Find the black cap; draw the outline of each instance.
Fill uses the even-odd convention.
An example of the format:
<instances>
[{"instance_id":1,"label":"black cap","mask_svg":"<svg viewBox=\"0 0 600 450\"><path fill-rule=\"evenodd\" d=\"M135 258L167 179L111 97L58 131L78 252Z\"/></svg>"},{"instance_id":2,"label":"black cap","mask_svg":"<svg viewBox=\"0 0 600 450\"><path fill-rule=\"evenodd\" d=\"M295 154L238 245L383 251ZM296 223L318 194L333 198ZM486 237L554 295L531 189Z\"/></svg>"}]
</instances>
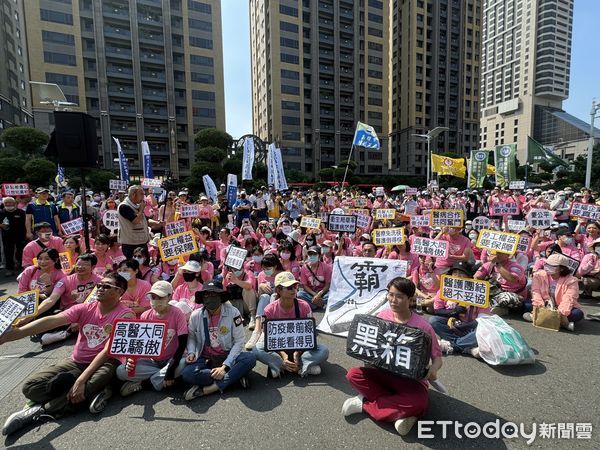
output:
<instances>
[{"instance_id":1,"label":"black cap","mask_svg":"<svg viewBox=\"0 0 600 450\"><path fill-rule=\"evenodd\" d=\"M469 262L463 261L456 261L456 262L444 272L447 273L447 274L455 270L459 270L461 271L470 278L472 278L474 274L474 271L472 266Z\"/></svg>"},{"instance_id":2,"label":"black cap","mask_svg":"<svg viewBox=\"0 0 600 450\"><path fill-rule=\"evenodd\" d=\"M213 293L223 294L226 292L223 288L222 282L214 279L203 285L203 290L195 292L195 303L199 304L203 303L204 293L210 292Z\"/></svg>"}]
</instances>

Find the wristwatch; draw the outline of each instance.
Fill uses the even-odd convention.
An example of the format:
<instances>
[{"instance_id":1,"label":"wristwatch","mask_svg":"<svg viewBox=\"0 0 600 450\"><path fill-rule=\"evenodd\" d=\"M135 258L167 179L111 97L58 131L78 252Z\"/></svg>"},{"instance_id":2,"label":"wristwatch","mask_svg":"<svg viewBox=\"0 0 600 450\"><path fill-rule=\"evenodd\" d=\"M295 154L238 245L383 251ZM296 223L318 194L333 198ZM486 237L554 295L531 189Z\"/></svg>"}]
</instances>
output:
<instances>
[{"instance_id":1,"label":"wristwatch","mask_svg":"<svg viewBox=\"0 0 600 450\"><path fill-rule=\"evenodd\" d=\"M229 372L231 368L228 366L224 364L223 367L224 365L224 369L227 374Z\"/></svg>"}]
</instances>

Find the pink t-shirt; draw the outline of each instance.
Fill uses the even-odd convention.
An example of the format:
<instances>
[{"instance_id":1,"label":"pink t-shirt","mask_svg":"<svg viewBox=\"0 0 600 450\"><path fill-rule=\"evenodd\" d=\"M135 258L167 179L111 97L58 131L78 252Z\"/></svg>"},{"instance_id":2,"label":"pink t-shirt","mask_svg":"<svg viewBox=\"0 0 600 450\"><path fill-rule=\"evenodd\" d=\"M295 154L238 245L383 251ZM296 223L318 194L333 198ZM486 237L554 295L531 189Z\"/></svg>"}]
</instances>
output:
<instances>
[{"instance_id":1,"label":"pink t-shirt","mask_svg":"<svg viewBox=\"0 0 600 450\"><path fill-rule=\"evenodd\" d=\"M103 276L107 272L113 270L114 262L112 258L106 253L102 256L96 255L98 261L96 265L93 270L98 276Z\"/></svg>"},{"instance_id":2,"label":"pink t-shirt","mask_svg":"<svg viewBox=\"0 0 600 450\"><path fill-rule=\"evenodd\" d=\"M25 267L31 266L33 263L33 258L37 258L38 253L44 249L38 243L38 239L28 243L24 248L22 256L22 266ZM60 237L52 236L49 242L45 244L46 248L51 248L55 249L60 253L66 251L63 245L63 241Z\"/></svg>"},{"instance_id":3,"label":"pink t-shirt","mask_svg":"<svg viewBox=\"0 0 600 450\"><path fill-rule=\"evenodd\" d=\"M150 301L147 297L148 292L151 290L151 284L145 280L137 279L135 288L133 292L130 292L129 289L121 296L121 303L126 306L130 308L136 306L146 307L150 307Z\"/></svg>"},{"instance_id":4,"label":"pink t-shirt","mask_svg":"<svg viewBox=\"0 0 600 450\"><path fill-rule=\"evenodd\" d=\"M300 280L303 285L310 288L313 291L317 292L323 289L327 283L331 282L332 272L332 267L326 263L320 262L316 269L310 270L307 265L304 265L301 270Z\"/></svg>"},{"instance_id":5,"label":"pink t-shirt","mask_svg":"<svg viewBox=\"0 0 600 450\"><path fill-rule=\"evenodd\" d=\"M268 319L295 319L295 309L292 304L291 309L287 310L283 309L281 305L281 301L282 300L278 299L265 307L263 315ZM295 300L298 302L299 310L299 318L305 318L312 317L312 311L310 305L305 301L298 299Z\"/></svg>"},{"instance_id":6,"label":"pink t-shirt","mask_svg":"<svg viewBox=\"0 0 600 450\"><path fill-rule=\"evenodd\" d=\"M492 268L493 263L488 262L482 265L475 275L475 278L480 279L487 279L490 277L497 280L502 289L509 292L517 293L525 288L526 282L526 272L520 264L510 260L505 263L504 267L512 274L516 277L515 281L511 282L502 277L497 268Z\"/></svg>"},{"instance_id":7,"label":"pink t-shirt","mask_svg":"<svg viewBox=\"0 0 600 450\"><path fill-rule=\"evenodd\" d=\"M443 240L449 242L449 255L458 256L464 254L465 250L471 246L471 241L466 237L462 235L459 235L452 240L448 235L444 234L439 240ZM436 268L444 268L452 266L456 260L451 258L444 258L440 257L436 258L435 265Z\"/></svg>"},{"instance_id":8,"label":"pink t-shirt","mask_svg":"<svg viewBox=\"0 0 600 450\"><path fill-rule=\"evenodd\" d=\"M46 290L46 284L38 281L43 272L35 266L29 266L24 270L19 279L19 283L18 292L21 293L26 291L38 289L40 292ZM54 289L57 282L67 276L59 269L54 269L50 274L50 283Z\"/></svg>"},{"instance_id":9,"label":"pink t-shirt","mask_svg":"<svg viewBox=\"0 0 600 450\"><path fill-rule=\"evenodd\" d=\"M179 344L177 337L188 334L188 326L186 316L178 307L170 306L165 317L159 317L157 313L152 309L143 312L140 318L143 320L162 320L168 322L168 326L166 346L165 351L161 360L165 361L170 359L174 356Z\"/></svg>"},{"instance_id":10,"label":"pink t-shirt","mask_svg":"<svg viewBox=\"0 0 600 450\"><path fill-rule=\"evenodd\" d=\"M219 326L220 318L220 314L216 315L212 315L208 314L208 320L207 318L208 328L209 342L205 342L201 355L204 357L219 356L225 356L227 353L221 346L219 342L218 337L220 333Z\"/></svg>"},{"instance_id":11,"label":"pink t-shirt","mask_svg":"<svg viewBox=\"0 0 600 450\"><path fill-rule=\"evenodd\" d=\"M192 310L199 309L202 305L195 303L195 293L202 290L203 286L201 283L198 283L197 287L191 291L189 286L187 282L182 282L175 290L173 294L173 300L181 301L185 301L186 303Z\"/></svg>"},{"instance_id":12,"label":"pink t-shirt","mask_svg":"<svg viewBox=\"0 0 600 450\"><path fill-rule=\"evenodd\" d=\"M116 319L128 317L133 319L133 314L131 310L123 305L118 303L114 309L104 316L100 312L100 302L94 302L75 305L62 313L70 323L75 323L79 324L79 334L71 356L72 360L78 363L89 364L104 347L104 343L108 340L113 328L113 324Z\"/></svg>"},{"instance_id":13,"label":"pink t-shirt","mask_svg":"<svg viewBox=\"0 0 600 450\"><path fill-rule=\"evenodd\" d=\"M60 309L64 311L73 306L84 302L86 298L96 285L101 279L98 275L92 273L88 279L80 281L77 274L70 275L58 281L54 287L53 294L57 293L60 297Z\"/></svg>"}]
</instances>

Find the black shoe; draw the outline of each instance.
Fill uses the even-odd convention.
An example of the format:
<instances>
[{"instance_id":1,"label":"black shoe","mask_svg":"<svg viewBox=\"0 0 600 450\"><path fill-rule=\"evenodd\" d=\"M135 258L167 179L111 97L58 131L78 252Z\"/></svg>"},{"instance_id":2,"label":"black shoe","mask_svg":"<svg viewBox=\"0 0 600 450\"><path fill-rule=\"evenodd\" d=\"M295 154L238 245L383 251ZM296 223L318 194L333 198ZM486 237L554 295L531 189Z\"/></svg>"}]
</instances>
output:
<instances>
[{"instance_id":1,"label":"black shoe","mask_svg":"<svg viewBox=\"0 0 600 450\"><path fill-rule=\"evenodd\" d=\"M34 343L40 343L41 341L41 334L38 334L30 336L30 341Z\"/></svg>"},{"instance_id":2,"label":"black shoe","mask_svg":"<svg viewBox=\"0 0 600 450\"><path fill-rule=\"evenodd\" d=\"M12 434L28 425L38 421L40 417L45 411L41 405L36 405L31 407L14 413L10 416L7 419L2 430L2 434L6 436Z\"/></svg>"},{"instance_id":3,"label":"black shoe","mask_svg":"<svg viewBox=\"0 0 600 450\"><path fill-rule=\"evenodd\" d=\"M248 377L246 376L242 376L239 381L242 388L247 389L250 387L250 383Z\"/></svg>"},{"instance_id":4,"label":"black shoe","mask_svg":"<svg viewBox=\"0 0 600 450\"><path fill-rule=\"evenodd\" d=\"M72 387L75 382L77 378L73 373L69 372L63 372L58 374L48 382L47 387L47 393L53 398L60 396L66 392Z\"/></svg>"}]
</instances>

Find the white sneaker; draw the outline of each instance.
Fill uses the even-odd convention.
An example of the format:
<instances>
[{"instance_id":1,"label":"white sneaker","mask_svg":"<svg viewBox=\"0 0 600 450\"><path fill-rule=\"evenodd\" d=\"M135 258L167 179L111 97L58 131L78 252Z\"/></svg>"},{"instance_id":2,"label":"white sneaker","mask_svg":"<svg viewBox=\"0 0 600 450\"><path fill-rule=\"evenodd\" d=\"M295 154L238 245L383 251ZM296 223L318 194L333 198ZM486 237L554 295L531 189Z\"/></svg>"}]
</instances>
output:
<instances>
[{"instance_id":1,"label":"white sneaker","mask_svg":"<svg viewBox=\"0 0 600 450\"><path fill-rule=\"evenodd\" d=\"M252 334L250 339L246 342L245 347L246 351L250 351L255 347L261 336L260 330L255 329Z\"/></svg>"},{"instance_id":2,"label":"white sneaker","mask_svg":"<svg viewBox=\"0 0 600 450\"><path fill-rule=\"evenodd\" d=\"M573 326L575 325L574 322L569 322L566 328L569 331L573 332L575 327Z\"/></svg>"},{"instance_id":3,"label":"white sneaker","mask_svg":"<svg viewBox=\"0 0 600 450\"><path fill-rule=\"evenodd\" d=\"M253 315L250 319L248 326L248 328L251 332L252 331L255 329L255 318Z\"/></svg>"},{"instance_id":4,"label":"white sneaker","mask_svg":"<svg viewBox=\"0 0 600 450\"><path fill-rule=\"evenodd\" d=\"M409 417L401 419L395 421L394 426L399 435L404 436L408 434L414 425L417 421L417 418L413 416L414 417Z\"/></svg>"},{"instance_id":5,"label":"white sneaker","mask_svg":"<svg viewBox=\"0 0 600 450\"><path fill-rule=\"evenodd\" d=\"M41 345L43 346L52 344L57 342L64 341L69 335L68 331L66 330L62 330L64 331L60 331L51 333L46 333L42 335L41 340Z\"/></svg>"},{"instance_id":6,"label":"white sneaker","mask_svg":"<svg viewBox=\"0 0 600 450\"><path fill-rule=\"evenodd\" d=\"M452 345L449 341L442 339L438 339L438 343L443 354L444 354L448 355L453 354L454 350Z\"/></svg>"},{"instance_id":7,"label":"white sneaker","mask_svg":"<svg viewBox=\"0 0 600 450\"><path fill-rule=\"evenodd\" d=\"M525 312L522 316L522 317L525 321L532 322L533 322L533 317L531 312Z\"/></svg>"},{"instance_id":8,"label":"white sneaker","mask_svg":"<svg viewBox=\"0 0 600 450\"><path fill-rule=\"evenodd\" d=\"M321 369L320 365L316 364L309 367L308 368L305 373L305 375L314 375L314 376L322 374L321 373Z\"/></svg>"},{"instance_id":9,"label":"white sneaker","mask_svg":"<svg viewBox=\"0 0 600 450\"><path fill-rule=\"evenodd\" d=\"M363 412L363 395L359 395L354 397L347 399L344 403L342 407L342 415L346 417Z\"/></svg>"},{"instance_id":10,"label":"white sneaker","mask_svg":"<svg viewBox=\"0 0 600 450\"><path fill-rule=\"evenodd\" d=\"M478 347L475 347L468 350L468 353L475 358L480 359L481 357Z\"/></svg>"}]
</instances>

